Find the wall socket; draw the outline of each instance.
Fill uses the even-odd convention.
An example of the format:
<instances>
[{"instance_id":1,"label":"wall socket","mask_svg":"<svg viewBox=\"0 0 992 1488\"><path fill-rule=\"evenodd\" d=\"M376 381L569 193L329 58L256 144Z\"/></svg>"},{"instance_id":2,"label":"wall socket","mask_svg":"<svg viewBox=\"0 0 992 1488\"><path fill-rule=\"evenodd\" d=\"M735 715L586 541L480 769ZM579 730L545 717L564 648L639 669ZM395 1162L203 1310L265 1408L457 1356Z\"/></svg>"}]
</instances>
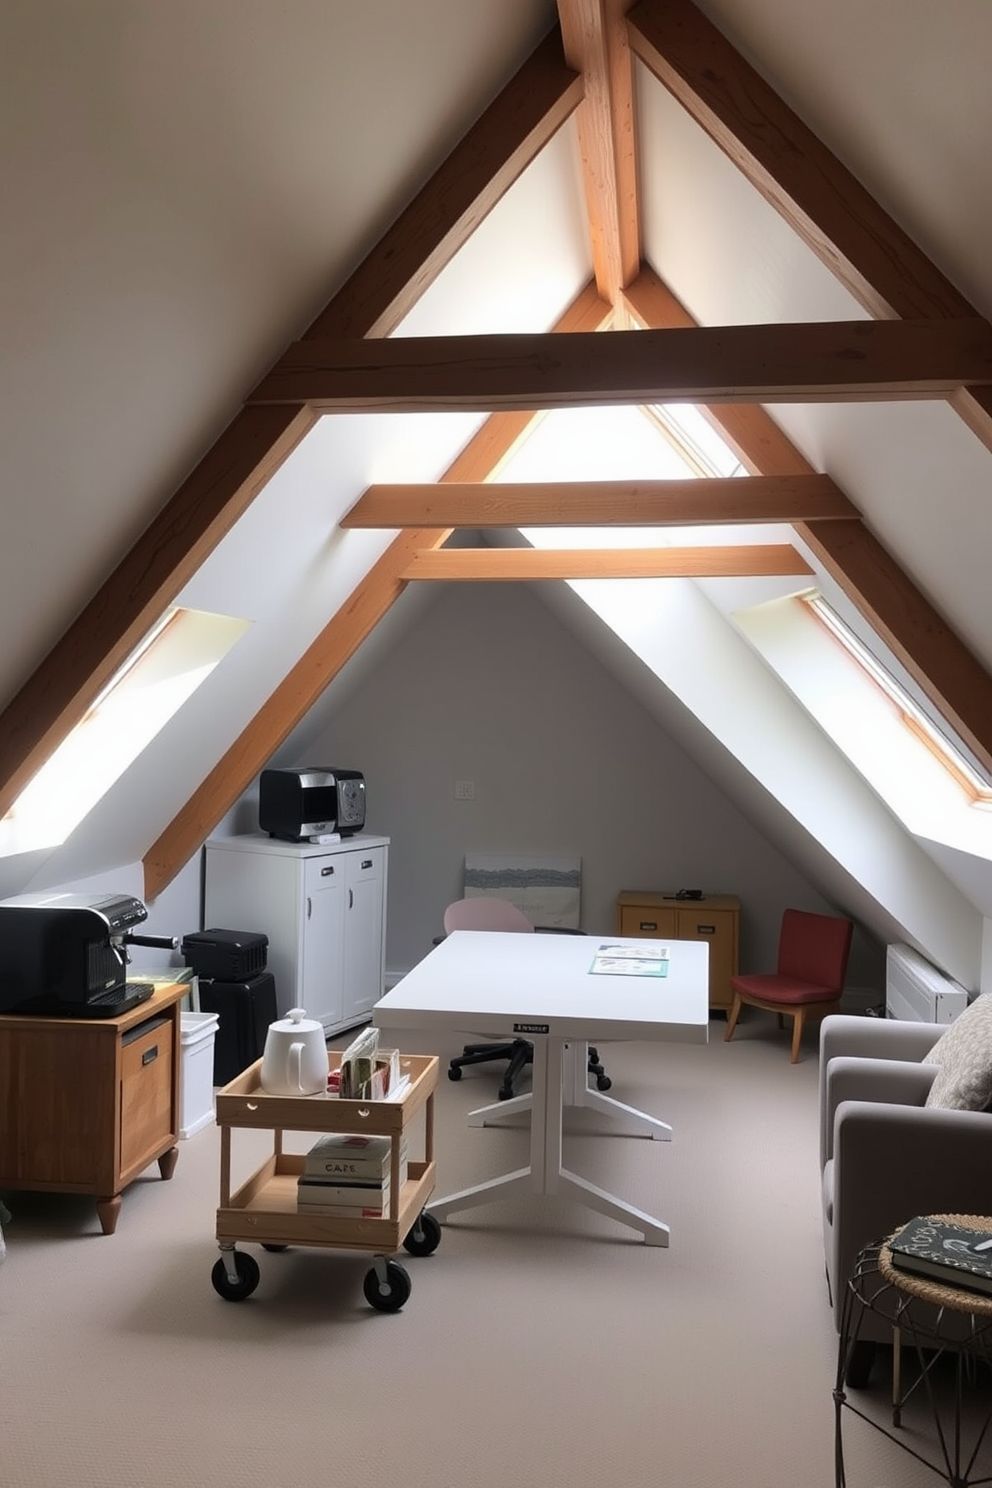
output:
<instances>
[{"instance_id":1,"label":"wall socket","mask_svg":"<svg viewBox=\"0 0 992 1488\"><path fill-rule=\"evenodd\" d=\"M474 800L475 796L475 790L474 781L464 780L457 780L455 783L454 794L456 800Z\"/></svg>"}]
</instances>

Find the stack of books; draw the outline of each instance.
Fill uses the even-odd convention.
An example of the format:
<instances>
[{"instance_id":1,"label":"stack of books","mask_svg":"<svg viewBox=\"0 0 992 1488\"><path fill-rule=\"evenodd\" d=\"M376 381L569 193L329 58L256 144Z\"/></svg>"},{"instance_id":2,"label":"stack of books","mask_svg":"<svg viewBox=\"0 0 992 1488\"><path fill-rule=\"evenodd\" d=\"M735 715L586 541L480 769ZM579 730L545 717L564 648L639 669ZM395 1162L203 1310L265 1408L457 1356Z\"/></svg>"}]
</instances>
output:
<instances>
[{"instance_id":1,"label":"stack of books","mask_svg":"<svg viewBox=\"0 0 992 1488\"><path fill-rule=\"evenodd\" d=\"M979 1229L961 1226L924 1216L918 1216L889 1241L892 1264L897 1269L910 1274L930 1278L946 1285L957 1286L992 1295L992 1228Z\"/></svg>"},{"instance_id":2,"label":"stack of books","mask_svg":"<svg viewBox=\"0 0 992 1488\"><path fill-rule=\"evenodd\" d=\"M384 1136L366 1136L329 1132L306 1154L304 1168L297 1181L297 1212L333 1217L352 1218L390 1218L391 1138ZM400 1141L400 1161L399 1182L401 1187L407 1176L407 1148L405 1136Z\"/></svg>"}]
</instances>

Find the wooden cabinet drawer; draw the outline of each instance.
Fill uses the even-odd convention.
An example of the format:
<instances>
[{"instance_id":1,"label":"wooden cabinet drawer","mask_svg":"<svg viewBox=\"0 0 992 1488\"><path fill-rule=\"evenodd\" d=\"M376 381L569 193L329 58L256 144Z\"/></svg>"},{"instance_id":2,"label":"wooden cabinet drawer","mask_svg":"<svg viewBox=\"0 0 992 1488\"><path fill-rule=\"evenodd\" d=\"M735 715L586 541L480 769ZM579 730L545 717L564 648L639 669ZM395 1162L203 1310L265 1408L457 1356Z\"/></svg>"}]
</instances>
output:
<instances>
[{"instance_id":1,"label":"wooden cabinet drawer","mask_svg":"<svg viewBox=\"0 0 992 1488\"><path fill-rule=\"evenodd\" d=\"M368 879L375 879L381 875L384 856L383 848L371 848L349 854L348 863L348 876L349 882L353 883Z\"/></svg>"},{"instance_id":2,"label":"wooden cabinet drawer","mask_svg":"<svg viewBox=\"0 0 992 1488\"><path fill-rule=\"evenodd\" d=\"M653 938L661 937L673 939L676 935L676 911L672 909L638 905L621 905L619 912L619 934L623 936Z\"/></svg>"},{"instance_id":3,"label":"wooden cabinet drawer","mask_svg":"<svg viewBox=\"0 0 992 1488\"><path fill-rule=\"evenodd\" d=\"M146 1166L161 1152L164 1140L177 1129L173 1100L174 1024L170 1018L161 1018L140 1025L122 1038L121 1059L120 1144L120 1166L122 1179Z\"/></svg>"},{"instance_id":4,"label":"wooden cabinet drawer","mask_svg":"<svg viewBox=\"0 0 992 1488\"><path fill-rule=\"evenodd\" d=\"M709 948L709 1000L711 1009L727 1010L732 1002L730 979L738 970L739 925L740 905L736 895L704 895L701 899L688 901L677 898L673 892L624 890L617 897L617 934L636 938L664 938L705 941Z\"/></svg>"}]
</instances>

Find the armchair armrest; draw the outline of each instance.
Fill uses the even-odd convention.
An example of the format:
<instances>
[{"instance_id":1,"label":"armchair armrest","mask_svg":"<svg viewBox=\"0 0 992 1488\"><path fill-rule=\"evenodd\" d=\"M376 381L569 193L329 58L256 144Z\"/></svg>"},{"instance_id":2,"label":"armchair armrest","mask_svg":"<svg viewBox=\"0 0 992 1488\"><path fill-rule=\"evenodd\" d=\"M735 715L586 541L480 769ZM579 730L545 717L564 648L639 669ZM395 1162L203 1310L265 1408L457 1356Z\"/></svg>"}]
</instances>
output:
<instances>
[{"instance_id":1,"label":"armchair armrest","mask_svg":"<svg viewBox=\"0 0 992 1488\"><path fill-rule=\"evenodd\" d=\"M855 1100L918 1107L923 1107L938 1066L910 1061L859 1057L838 1056L831 1058L821 1080L822 1104L820 1116L820 1168L834 1155L834 1129L836 1112L842 1102Z\"/></svg>"},{"instance_id":2,"label":"armchair armrest","mask_svg":"<svg viewBox=\"0 0 992 1488\"><path fill-rule=\"evenodd\" d=\"M992 1168L992 1114L918 1107L853 1100L838 1106L834 1122L834 1169L831 1273L834 1301L838 1301L862 1247L922 1213L986 1213L990 1209L988 1175Z\"/></svg>"},{"instance_id":3,"label":"armchair armrest","mask_svg":"<svg viewBox=\"0 0 992 1488\"><path fill-rule=\"evenodd\" d=\"M828 1109L826 1089L827 1072L832 1061L839 1057L859 1057L881 1061L922 1062L944 1030L941 1025L914 1021L892 1020L845 1014L830 1014L822 1020L820 1028L819 1095L820 1121L820 1166L827 1160L832 1119L828 1120Z\"/></svg>"},{"instance_id":4,"label":"armchair armrest","mask_svg":"<svg viewBox=\"0 0 992 1488\"><path fill-rule=\"evenodd\" d=\"M822 1020L820 1031L821 1070L832 1057L840 1055L912 1061L922 1061L944 1031L944 1026L938 1024L832 1013Z\"/></svg>"}]
</instances>

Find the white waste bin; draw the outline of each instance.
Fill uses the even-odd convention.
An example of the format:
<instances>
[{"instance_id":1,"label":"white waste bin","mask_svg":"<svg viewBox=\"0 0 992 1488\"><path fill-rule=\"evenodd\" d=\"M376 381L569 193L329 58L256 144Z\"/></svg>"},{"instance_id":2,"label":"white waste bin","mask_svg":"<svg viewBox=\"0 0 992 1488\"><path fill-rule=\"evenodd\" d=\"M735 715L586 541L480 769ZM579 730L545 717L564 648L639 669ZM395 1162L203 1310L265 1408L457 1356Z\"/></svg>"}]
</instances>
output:
<instances>
[{"instance_id":1,"label":"white waste bin","mask_svg":"<svg viewBox=\"0 0 992 1488\"><path fill-rule=\"evenodd\" d=\"M213 1079L214 1043L219 1017L216 1013L182 1012L180 1016L181 1029L180 1124L179 1137L185 1140L215 1120Z\"/></svg>"}]
</instances>

